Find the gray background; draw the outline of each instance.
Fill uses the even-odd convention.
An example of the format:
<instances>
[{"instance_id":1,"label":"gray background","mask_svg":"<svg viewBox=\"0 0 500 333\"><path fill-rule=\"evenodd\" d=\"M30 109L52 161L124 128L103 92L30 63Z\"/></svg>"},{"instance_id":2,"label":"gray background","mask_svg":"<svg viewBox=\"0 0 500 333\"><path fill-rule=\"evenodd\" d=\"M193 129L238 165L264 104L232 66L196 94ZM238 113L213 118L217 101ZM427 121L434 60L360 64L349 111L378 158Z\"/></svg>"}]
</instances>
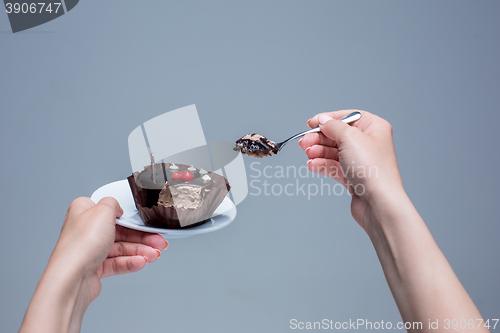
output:
<instances>
[{"instance_id":1,"label":"gray background","mask_svg":"<svg viewBox=\"0 0 500 333\"><path fill-rule=\"evenodd\" d=\"M279 141L305 128L306 119L319 112L347 108L365 109L392 122L401 171L407 191L459 277L485 318L500 318L498 192L500 72L500 3L496 1L157 1L114 1L82 1L70 13L39 27L12 35L6 14L0 14L0 134L1 150L0 207L2 214L0 241L0 323L2 332L16 331L55 243L69 202L81 195L89 196L100 186L126 177L131 173L126 138L136 126L164 112L195 103L208 141L232 141L253 130ZM250 195L238 208L237 220L219 232L172 241L169 250L139 273L105 279L100 297L88 308L82 332L287 332L292 318L302 321L365 319L397 322L401 320L370 241L349 214L349 196L280 196ZM294 144L275 157L260 161L262 166L304 166L307 157ZM285 184L295 179L269 179L271 183Z\"/></svg>"}]
</instances>

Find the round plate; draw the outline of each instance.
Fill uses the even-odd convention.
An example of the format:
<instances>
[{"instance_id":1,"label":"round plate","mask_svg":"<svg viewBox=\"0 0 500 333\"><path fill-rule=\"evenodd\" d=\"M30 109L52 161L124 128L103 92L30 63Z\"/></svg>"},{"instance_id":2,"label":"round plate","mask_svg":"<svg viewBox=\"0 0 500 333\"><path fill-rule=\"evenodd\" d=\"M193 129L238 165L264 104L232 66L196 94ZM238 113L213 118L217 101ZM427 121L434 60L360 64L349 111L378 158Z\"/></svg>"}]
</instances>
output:
<instances>
[{"instance_id":1,"label":"round plate","mask_svg":"<svg viewBox=\"0 0 500 333\"><path fill-rule=\"evenodd\" d=\"M117 219L116 223L122 226L129 228L146 232L165 234L164 238L181 238L215 231L225 227L231 223L235 219L237 211L233 202L226 196L223 201L215 211L209 221L201 225L185 229L168 229L146 226L140 217L136 208L134 200L127 180L122 180L102 186L92 194L91 199L96 203L101 199L108 196L113 197L118 201L124 212L121 218Z\"/></svg>"}]
</instances>

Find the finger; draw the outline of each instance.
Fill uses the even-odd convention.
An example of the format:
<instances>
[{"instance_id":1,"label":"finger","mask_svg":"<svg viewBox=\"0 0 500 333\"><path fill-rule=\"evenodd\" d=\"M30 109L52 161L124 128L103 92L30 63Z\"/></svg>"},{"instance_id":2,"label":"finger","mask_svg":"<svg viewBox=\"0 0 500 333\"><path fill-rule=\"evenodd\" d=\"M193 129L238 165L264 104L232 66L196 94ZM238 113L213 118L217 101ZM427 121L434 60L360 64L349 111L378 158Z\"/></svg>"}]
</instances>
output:
<instances>
[{"instance_id":1,"label":"finger","mask_svg":"<svg viewBox=\"0 0 500 333\"><path fill-rule=\"evenodd\" d=\"M153 262L161 256L160 250L151 247L143 244L135 243L119 242L115 242L112 247L107 257L110 258L126 256L143 256L147 258L149 262Z\"/></svg>"},{"instance_id":2,"label":"finger","mask_svg":"<svg viewBox=\"0 0 500 333\"><path fill-rule=\"evenodd\" d=\"M147 257L139 256L132 256L128 257L124 257L108 258L104 260L101 266L100 270L98 270L98 274L100 278L104 278L110 276L118 275L135 272L141 270L145 266L148 261Z\"/></svg>"},{"instance_id":3,"label":"finger","mask_svg":"<svg viewBox=\"0 0 500 333\"><path fill-rule=\"evenodd\" d=\"M359 130L355 127L350 126L341 121L332 118L322 114L319 118L320 128L323 135L335 141L338 147L342 147L343 142L351 140L347 133L352 133Z\"/></svg>"},{"instance_id":4,"label":"finger","mask_svg":"<svg viewBox=\"0 0 500 333\"><path fill-rule=\"evenodd\" d=\"M331 178L337 181L344 186L347 186L347 180L343 173L339 162L334 160L321 158L316 158L308 161L307 165L309 169L314 172Z\"/></svg>"},{"instance_id":5,"label":"finger","mask_svg":"<svg viewBox=\"0 0 500 333\"><path fill-rule=\"evenodd\" d=\"M339 160L338 155L338 150L337 148L329 147L321 145L314 145L312 146L307 148L305 152L307 155L309 159L321 158L334 160L338 161Z\"/></svg>"},{"instance_id":6,"label":"finger","mask_svg":"<svg viewBox=\"0 0 500 333\"><path fill-rule=\"evenodd\" d=\"M121 217L123 213L123 209L120 206L118 202L115 198L111 197L104 197L106 198L102 198L97 204L98 205L104 205L109 207L115 211L116 217L117 218Z\"/></svg>"},{"instance_id":7,"label":"finger","mask_svg":"<svg viewBox=\"0 0 500 333\"><path fill-rule=\"evenodd\" d=\"M351 109L349 110L343 110L330 112L322 113L316 115L310 119L309 119L307 123L309 127L314 128L319 126L319 120L318 120L321 115L326 115L334 119L340 119L355 111L361 112L363 117L363 113L367 113L364 111Z\"/></svg>"},{"instance_id":8,"label":"finger","mask_svg":"<svg viewBox=\"0 0 500 333\"><path fill-rule=\"evenodd\" d=\"M86 211L95 205L95 204L90 198L86 197L80 197L76 199L70 204L70 205L67 212L67 216L74 216L79 215Z\"/></svg>"},{"instance_id":9,"label":"finger","mask_svg":"<svg viewBox=\"0 0 500 333\"><path fill-rule=\"evenodd\" d=\"M148 233L143 232L127 228L117 225L116 230L115 242L121 242L119 241L134 243L140 243L145 245L150 246L156 249L163 250L168 248L168 243L163 237L158 234Z\"/></svg>"},{"instance_id":10,"label":"finger","mask_svg":"<svg viewBox=\"0 0 500 333\"><path fill-rule=\"evenodd\" d=\"M336 146L336 143L331 139L325 136L321 133L309 133L311 134L307 134L300 140L299 141L299 146L304 150L314 145Z\"/></svg>"}]
</instances>

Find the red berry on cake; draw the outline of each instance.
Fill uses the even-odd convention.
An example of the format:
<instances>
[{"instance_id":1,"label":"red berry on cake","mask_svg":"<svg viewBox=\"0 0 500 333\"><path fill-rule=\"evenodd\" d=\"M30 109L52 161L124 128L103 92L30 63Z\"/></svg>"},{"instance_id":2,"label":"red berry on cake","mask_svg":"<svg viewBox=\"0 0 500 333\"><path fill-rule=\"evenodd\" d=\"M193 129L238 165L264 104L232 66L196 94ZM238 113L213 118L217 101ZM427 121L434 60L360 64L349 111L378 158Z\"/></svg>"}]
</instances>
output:
<instances>
[{"instance_id":1,"label":"red berry on cake","mask_svg":"<svg viewBox=\"0 0 500 333\"><path fill-rule=\"evenodd\" d=\"M175 180L179 180L183 178L183 176L181 172L177 171L172 174L172 179Z\"/></svg>"},{"instance_id":2,"label":"red berry on cake","mask_svg":"<svg viewBox=\"0 0 500 333\"><path fill-rule=\"evenodd\" d=\"M194 177L193 173L187 170L185 170L182 172L187 171L182 175L182 179L186 182L188 182L194 179Z\"/></svg>"}]
</instances>

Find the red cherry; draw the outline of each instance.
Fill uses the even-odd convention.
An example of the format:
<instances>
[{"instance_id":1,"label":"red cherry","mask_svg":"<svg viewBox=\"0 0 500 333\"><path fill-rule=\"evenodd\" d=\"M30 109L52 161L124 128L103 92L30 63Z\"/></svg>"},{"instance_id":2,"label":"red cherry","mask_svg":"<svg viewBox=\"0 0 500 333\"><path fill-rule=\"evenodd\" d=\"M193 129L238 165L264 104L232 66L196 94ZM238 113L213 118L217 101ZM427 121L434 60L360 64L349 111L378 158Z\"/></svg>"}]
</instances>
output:
<instances>
[{"instance_id":1,"label":"red cherry","mask_svg":"<svg viewBox=\"0 0 500 333\"><path fill-rule=\"evenodd\" d=\"M178 180L182 179L183 176L181 172L177 171L172 174L172 179L174 180Z\"/></svg>"},{"instance_id":2,"label":"red cherry","mask_svg":"<svg viewBox=\"0 0 500 333\"><path fill-rule=\"evenodd\" d=\"M184 175L188 172L190 171L187 170L183 170L182 169L181 174Z\"/></svg>"},{"instance_id":3,"label":"red cherry","mask_svg":"<svg viewBox=\"0 0 500 333\"><path fill-rule=\"evenodd\" d=\"M186 182L188 182L194 179L194 177L193 173L187 170L185 170L186 172L182 175L182 179Z\"/></svg>"}]
</instances>

